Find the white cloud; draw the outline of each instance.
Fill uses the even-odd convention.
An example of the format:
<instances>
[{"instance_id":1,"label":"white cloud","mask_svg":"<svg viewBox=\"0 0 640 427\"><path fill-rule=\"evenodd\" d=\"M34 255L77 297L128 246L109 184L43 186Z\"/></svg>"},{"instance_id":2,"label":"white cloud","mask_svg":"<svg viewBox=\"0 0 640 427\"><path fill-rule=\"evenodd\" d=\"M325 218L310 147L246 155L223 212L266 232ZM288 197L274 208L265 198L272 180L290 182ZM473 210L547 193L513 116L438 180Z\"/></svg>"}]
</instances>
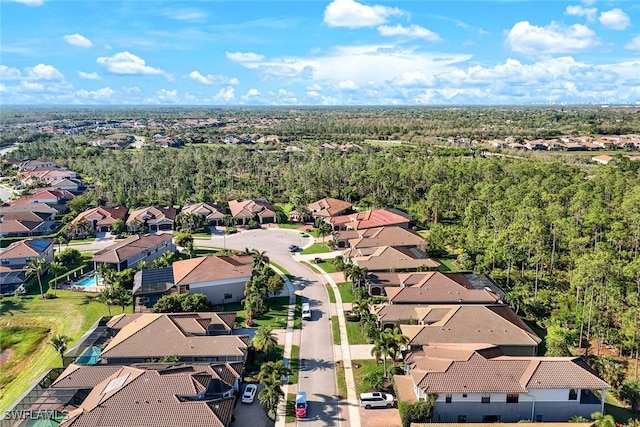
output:
<instances>
[{"instance_id":1,"label":"white cloud","mask_svg":"<svg viewBox=\"0 0 640 427\"><path fill-rule=\"evenodd\" d=\"M568 15L586 17L589 22L594 21L597 14L598 9L594 8L584 7L580 5L570 5L566 7L565 13Z\"/></svg>"},{"instance_id":2,"label":"white cloud","mask_svg":"<svg viewBox=\"0 0 640 427\"><path fill-rule=\"evenodd\" d=\"M342 27L353 28L374 27L386 23L389 17L394 16L400 16L404 14L401 9L378 5L370 6L359 3L353 0L334 0L325 8L324 19L324 23L331 27Z\"/></svg>"},{"instance_id":3,"label":"white cloud","mask_svg":"<svg viewBox=\"0 0 640 427\"><path fill-rule=\"evenodd\" d=\"M395 36L411 38L420 38L432 41L438 41L442 39L438 34L426 28L416 25L411 25L407 27L401 25L391 26L383 25L376 28L382 36Z\"/></svg>"},{"instance_id":4,"label":"white cloud","mask_svg":"<svg viewBox=\"0 0 640 427\"><path fill-rule=\"evenodd\" d=\"M419 70L414 71L406 71L401 74L393 81L394 85L401 87L424 86L429 86L433 85L434 81L434 75L428 75L423 72Z\"/></svg>"},{"instance_id":5,"label":"white cloud","mask_svg":"<svg viewBox=\"0 0 640 427\"><path fill-rule=\"evenodd\" d=\"M221 75L217 75L209 74L205 76L196 70L190 73L189 76L193 80L206 85L219 84L225 84L238 85L239 81L236 77L231 78Z\"/></svg>"},{"instance_id":6,"label":"white cloud","mask_svg":"<svg viewBox=\"0 0 640 427\"><path fill-rule=\"evenodd\" d=\"M225 52L226 58L232 61L241 63L246 62L256 62L264 60L264 55L262 55L250 52Z\"/></svg>"},{"instance_id":7,"label":"white cloud","mask_svg":"<svg viewBox=\"0 0 640 427\"><path fill-rule=\"evenodd\" d=\"M146 61L139 57L126 51L124 52L120 52L108 57L100 57L97 59L97 63L104 66L110 73L128 75L167 75L163 70L146 65Z\"/></svg>"},{"instance_id":8,"label":"white cloud","mask_svg":"<svg viewBox=\"0 0 640 427\"><path fill-rule=\"evenodd\" d=\"M626 50L627 49L634 50L640 50L640 35L637 35L630 40L630 42L625 45Z\"/></svg>"},{"instance_id":9,"label":"white cloud","mask_svg":"<svg viewBox=\"0 0 640 427\"><path fill-rule=\"evenodd\" d=\"M214 99L218 101L224 101L229 102L234 100L235 98L235 90L233 87L229 86L225 88L223 88L215 95Z\"/></svg>"},{"instance_id":10,"label":"white cloud","mask_svg":"<svg viewBox=\"0 0 640 427\"><path fill-rule=\"evenodd\" d=\"M176 9L170 8L159 11L159 14L163 16L171 19L189 21L197 21L205 19L208 15L208 13L202 10L193 8L180 8Z\"/></svg>"},{"instance_id":11,"label":"white cloud","mask_svg":"<svg viewBox=\"0 0 640 427\"><path fill-rule=\"evenodd\" d=\"M26 74L26 78L30 80L48 80L46 81L55 80L64 80L64 76L54 67L50 65L38 64L37 66L25 68Z\"/></svg>"},{"instance_id":12,"label":"white cloud","mask_svg":"<svg viewBox=\"0 0 640 427\"><path fill-rule=\"evenodd\" d=\"M627 28L630 24L630 18L625 12L618 8L617 8L602 12L599 17L599 22L604 26L611 29L616 30L623 30Z\"/></svg>"},{"instance_id":13,"label":"white cloud","mask_svg":"<svg viewBox=\"0 0 640 427\"><path fill-rule=\"evenodd\" d=\"M179 98L177 90L173 90L161 89L156 92L156 96L159 101L163 101L165 103L177 103L179 100Z\"/></svg>"},{"instance_id":14,"label":"white cloud","mask_svg":"<svg viewBox=\"0 0 640 427\"><path fill-rule=\"evenodd\" d=\"M100 76L96 73L98 72L93 72L89 73L81 71L78 71L78 74L80 78L88 80L100 80Z\"/></svg>"},{"instance_id":15,"label":"white cloud","mask_svg":"<svg viewBox=\"0 0 640 427\"><path fill-rule=\"evenodd\" d=\"M559 23L554 22L544 27L532 25L527 21L520 21L513 26L509 31L505 42L508 47L515 52L533 56L567 53L584 50L590 48L598 43L594 32L584 25L576 24L569 26Z\"/></svg>"},{"instance_id":16,"label":"white cloud","mask_svg":"<svg viewBox=\"0 0 640 427\"><path fill-rule=\"evenodd\" d=\"M255 88L250 88L245 95L242 96L242 99L247 100L253 100L261 96L261 94L259 90Z\"/></svg>"},{"instance_id":17,"label":"white cloud","mask_svg":"<svg viewBox=\"0 0 640 427\"><path fill-rule=\"evenodd\" d=\"M9 1L19 3L32 7L34 7L41 6L44 2L44 0L6 0Z\"/></svg>"},{"instance_id":18,"label":"white cloud","mask_svg":"<svg viewBox=\"0 0 640 427\"><path fill-rule=\"evenodd\" d=\"M15 80L19 80L21 79L21 75L20 71L16 68L10 67L4 65L0 65L0 80L4 81Z\"/></svg>"},{"instance_id":19,"label":"white cloud","mask_svg":"<svg viewBox=\"0 0 640 427\"><path fill-rule=\"evenodd\" d=\"M83 98L98 100L106 100L111 99L116 92L112 88L108 87L104 87L94 91L90 91L83 89L76 92L76 96Z\"/></svg>"},{"instance_id":20,"label":"white cloud","mask_svg":"<svg viewBox=\"0 0 640 427\"><path fill-rule=\"evenodd\" d=\"M93 43L87 38L77 33L76 34L64 35L63 38L67 43L73 46L84 48L88 48L93 46Z\"/></svg>"},{"instance_id":21,"label":"white cloud","mask_svg":"<svg viewBox=\"0 0 640 427\"><path fill-rule=\"evenodd\" d=\"M360 86L352 80L343 80L345 81L340 81L335 85L338 90L357 90L361 87Z\"/></svg>"}]
</instances>

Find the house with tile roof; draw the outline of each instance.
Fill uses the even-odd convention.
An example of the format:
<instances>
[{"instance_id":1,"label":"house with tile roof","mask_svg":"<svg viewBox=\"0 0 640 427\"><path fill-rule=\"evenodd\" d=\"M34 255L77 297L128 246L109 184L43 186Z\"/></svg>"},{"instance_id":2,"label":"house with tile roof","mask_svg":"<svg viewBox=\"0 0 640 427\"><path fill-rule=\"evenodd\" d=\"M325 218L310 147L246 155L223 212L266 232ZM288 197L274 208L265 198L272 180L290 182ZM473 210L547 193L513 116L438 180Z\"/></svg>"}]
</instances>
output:
<instances>
[{"instance_id":1,"label":"house with tile roof","mask_svg":"<svg viewBox=\"0 0 640 427\"><path fill-rule=\"evenodd\" d=\"M119 319L108 327L116 332L114 336L101 351L99 359L107 364L123 364L140 363L151 360L159 360L170 357L175 357L181 362L245 362L247 356L249 337L242 335L211 335L209 326L214 324L211 317L190 313L175 313L171 314L149 313L142 313L139 317Z\"/></svg>"},{"instance_id":2,"label":"house with tile roof","mask_svg":"<svg viewBox=\"0 0 640 427\"><path fill-rule=\"evenodd\" d=\"M373 247L389 246L400 247L416 247L425 246L425 242L424 238L412 230L397 226L389 226L385 227L381 227L366 229L359 231L358 238L349 239L348 243L348 247L354 250Z\"/></svg>"},{"instance_id":3,"label":"house with tile roof","mask_svg":"<svg viewBox=\"0 0 640 427\"><path fill-rule=\"evenodd\" d=\"M68 405L69 413L59 425L73 427L106 425L133 426L164 426L168 427L190 425L225 427L230 426L235 400L234 394L239 383L239 372L230 364L196 364L170 365L150 365L120 366L110 374L99 367L69 366L49 388L52 393L75 386L89 391L79 404L72 402Z\"/></svg>"},{"instance_id":4,"label":"house with tile roof","mask_svg":"<svg viewBox=\"0 0 640 427\"><path fill-rule=\"evenodd\" d=\"M343 251L344 260L349 260L354 264L361 268L366 268L369 272L386 271L421 271L436 270L441 264L437 261L427 257L424 251L416 247L407 248L403 247L381 246L383 247L376 247L359 249L354 251L349 250Z\"/></svg>"},{"instance_id":5,"label":"house with tile roof","mask_svg":"<svg viewBox=\"0 0 640 427\"><path fill-rule=\"evenodd\" d=\"M469 273L445 273L437 271L427 272L389 273L392 283L384 283L379 279L385 273L374 274L367 277L367 287L371 295L386 295L390 305L408 304L501 304L505 297L504 291L488 277L484 275Z\"/></svg>"},{"instance_id":6,"label":"house with tile roof","mask_svg":"<svg viewBox=\"0 0 640 427\"><path fill-rule=\"evenodd\" d=\"M345 215L331 217L326 220L332 225L334 231L345 230L359 230L396 225L408 229L411 218L408 214L396 209L377 209Z\"/></svg>"},{"instance_id":7,"label":"house with tile roof","mask_svg":"<svg viewBox=\"0 0 640 427\"><path fill-rule=\"evenodd\" d=\"M198 203L187 205L182 208L181 213L194 214L202 216L210 226L220 226L224 225L223 220L225 213L225 207L217 203L209 203L202 202Z\"/></svg>"},{"instance_id":8,"label":"house with tile roof","mask_svg":"<svg viewBox=\"0 0 640 427\"><path fill-rule=\"evenodd\" d=\"M446 343L460 344L471 343L489 343L499 346L505 354L535 356L541 340L531 329L510 307L503 305L493 306L471 305L433 305L435 306L418 307L416 324L400 324L401 332L409 339L408 348L415 350L427 345Z\"/></svg>"},{"instance_id":9,"label":"house with tile roof","mask_svg":"<svg viewBox=\"0 0 640 427\"><path fill-rule=\"evenodd\" d=\"M276 210L271 202L263 198L254 198L256 199L238 200L229 200L228 203L231 214L237 224L244 225L248 224L250 220L255 219L261 224L272 223L276 223L277 219Z\"/></svg>"},{"instance_id":10,"label":"house with tile roof","mask_svg":"<svg viewBox=\"0 0 640 427\"><path fill-rule=\"evenodd\" d=\"M176 252L176 247L173 243L171 234L147 235L140 236L136 234L98 251L93 254L92 259L95 268L97 269L99 264L107 264L117 271L121 271L127 268L135 268L140 261L144 261L149 263L158 258L166 251L172 252Z\"/></svg>"},{"instance_id":11,"label":"house with tile roof","mask_svg":"<svg viewBox=\"0 0 640 427\"><path fill-rule=\"evenodd\" d=\"M57 229L59 224L56 222L55 218L58 213L56 209L43 203L30 203L26 204L18 204L11 206L4 206L0 207L0 237L23 237L44 235L52 233Z\"/></svg>"},{"instance_id":12,"label":"house with tile roof","mask_svg":"<svg viewBox=\"0 0 640 427\"><path fill-rule=\"evenodd\" d=\"M156 233L162 231L170 231L174 229L174 224L177 212L175 208L171 207L157 207L151 206L138 208L129 214L126 224L129 231L136 232L146 227L149 233Z\"/></svg>"},{"instance_id":13,"label":"house with tile roof","mask_svg":"<svg viewBox=\"0 0 640 427\"><path fill-rule=\"evenodd\" d=\"M604 395L610 385L602 379L580 357L537 357L507 356L499 347L489 344L439 344L434 343L405 354L405 376L395 376L399 399L409 401L426 400L432 394L436 395L432 422L458 423L473 422L514 422L525 420L540 422L565 422L576 416L589 418L592 412L604 412Z\"/></svg>"},{"instance_id":14,"label":"house with tile roof","mask_svg":"<svg viewBox=\"0 0 640 427\"><path fill-rule=\"evenodd\" d=\"M350 203L342 200L326 197L308 205L307 208L308 211L314 219L319 217L322 218L327 218L346 214L351 212L353 205Z\"/></svg>"},{"instance_id":15,"label":"house with tile roof","mask_svg":"<svg viewBox=\"0 0 640 427\"><path fill-rule=\"evenodd\" d=\"M96 232L110 232L114 222L118 220L124 221L127 214L127 210L124 206L110 207L97 206L99 207L92 208L78 214L71 222L70 230L73 230L75 225L85 221L89 230Z\"/></svg>"},{"instance_id":16,"label":"house with tile roof","mask_svg":"<svg viewBox=\"0 0 640 427\"><path fill-rule=\"evenodd\" d=\"M5 295L13 295L16 290L25 284L31 276L28 271L28 265L33 259L38 258L44 259L49 265L54 259L54 245L52 240L46 239L25 239L11 244L5 249L0 252L0 294Z\"/></svg>"}]
</instances>

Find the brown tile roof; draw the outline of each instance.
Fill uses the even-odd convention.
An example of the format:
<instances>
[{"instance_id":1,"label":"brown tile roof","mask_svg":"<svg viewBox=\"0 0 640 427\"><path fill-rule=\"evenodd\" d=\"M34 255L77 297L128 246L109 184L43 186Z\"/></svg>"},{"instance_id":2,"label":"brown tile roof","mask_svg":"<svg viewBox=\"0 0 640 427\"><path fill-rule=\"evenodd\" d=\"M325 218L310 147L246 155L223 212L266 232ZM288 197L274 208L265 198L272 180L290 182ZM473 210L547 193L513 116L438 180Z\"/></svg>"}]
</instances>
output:
<instances>
[{"instance_id":1,"label":"brown tile roof","mask_svg":"<svg viewBox=\"0 0 640 427\"><path fill-rule=\"evenodd\" d=\"M7 219L0 222L0 229L4 234L13 233L28 233L36 228L43 223L42 222L17 220L13 219Z\"/></svg>"},{"instance_id":2,"label":"brown tile roof","mask_svg":"<svg viewBox=\"0 0 640 427\"><path fill-rule=\"evenodd\" d=\"M224 208L217 204L213 203L209 204L209 203L200 202L182 207L181 213L192 213L204 216L208 221L222 219L225 214Z\"/></svg>"},{"instance_id":3,"label":"brown tile roof","mask_svg":"<svg viewBox=\"0 0 640 427\"><path fill-rule=\"evenodd\" d=\"M244 337L232 335L202 336L190 334L181 329L178 323L182 317L177 315L145 313L125 325L107 345L100 356L106 359L115 358L148 359L174 356L185 357L209 357L213 356L236 357L245 357L247 346Z\"/></svg>"},{"instance_id":4,"label":"brown tile roof","mask_svg":"<svg viewBox=\"0 0 640 427\"><path fill-rule=\"evenodd\" d=\"M251 199L247 200L229 200L228 203L231 213L234 218L252 218L256 215L262 218L266 218L275 217L275 209L272 204L272 203L264 199Z\"/></svg>"},{"instance_id":5,"label":"brown tile roof","mask_svg":"<svg viewBox=\"0 0 640 427\"><path fill-rule=\"evenodd\" d=\"M595 375L589 367L585 368L579 358L568 357L558 358L530 357L514 357L501 355L499 349L481 344L461 346L442 344L422 347L423 355L409 357L412 361L410 375L416 385L428 393L526 393L532 388L545 389L594 389L610 388L608 384ZM542 380L531 386L534 378Z\"/></svg>"},{"instance_id":6,"label":"brown tile roof","mask_svg":"<svg viewBox=\"0 0 640 427\"><path fill-rule=\"evenodd\" d=\"M166 220L173 222L176 216L176 209L172 207L156 207L153 206L149 207L144 207L134 210L129 216L126 222L129 225L137 222L141 224L145 223L145 221L149 224L156 224Z\"/></svg>"},{"instance_id":7,"label":"brown tile roof","mask_svg":"<svg viewBox=\"0 0 640 427\"><path fill-rule=\"evenodd\" d=\"M391 246L418 246L425 243L424 239L417 232L397 226L390 226L388 227L382 227L366 229L361 232L359 238L349 239L350 248L357 249L370 247Z\"/></svg>"},{"instance_id":8,"label":"brown tile roof","mask_svg":"<svg viewBox=\"0 0 640 427\"><path fill-rule=\"evenodd\" d=\"M500 301L500 296L489 289L476 289L460 274L449 274L438 272L417 272L415 273L401 273L397 275L403 287L394 288L386 287L385 291L391 303L396 304L410 303L417 304L430 304L439 303L450 304L479 303L492 304Z\"/></svg>"},{"instance_id":9,"label":"brown tile roof","mask_svg":"<svg viewBox=\"0 0 640 427\"><path fill-rule=\"evenodd\" d=\"M7 214L14 212L33 212L38 213L57 214L58 212L56 209L44 203L36 202L36 203L13 205L15 206L6 206L0 207L0 215L5 216L3 215Z\"/></svg>"},{"instance_id":10,"label":"brown tile roof","mask_svg":"<svg viewBox=\"0 0 640 427\"><path fill-rule=\"evenodd\" d=\"M333 217L329 219L330 223L336 225L344 225L348 228L358 230L395 225L407 224L410 222L410 218L406 214L399 211L393 212L389 210L380 209L376 210L373 210L351 214Z\"/></svg>"},{"instance_id":11,"label":"brown tile roof","mask_svg":"<svg viewBox=\"0 0 640 427\"><path fill-rule=\"evenodd\" d=\"M15 242L9 245L4 251L0 252L0 258L13 258L36 257L41 255L53 244L53 240L47 239L27 239Z\"/></svg>"},{"instance_id":12,"label":"brown tile roof","mask_svg":"<svg viewBox=\"0 0 640 427\"><path fill-rule=\"evenodd\" d=\"M394 380L398 394L397 399L404 402L417 402L417 398L416 394L414 390L414 384L412 379L410 376L400 375L394 375Z\"/></svg>"},{"instance_id":13,"label":"brown tile roof","mask_svg":"<svg viewBox=\"0 0 640 427\"><path fill-rule=\"evenodd\" d=\"M185 372L167 373L163 374L154 370L146 370L125 366L94 387L79 408L69 413L69 417L62 422L61 426L88 427L100 426L107 427L133 426L140 427L152 427L161 426L168 427L188 425L198 427L210 426L219 427L228 426L231 420L235 397L212 400L191 400L182 398L182 396L194 396L204 390L202 382L206 376Z\"/></svg>"},{"instance_id":14,"label":"brown tile roof","mask_svg":"<svg viewBox=\"0 0 640 427\"><path fill-rule=\"evenodd\" d=\"M223 330L227 332L232 330L237 316L235 312L193 312L189 313L166 313L185 335L206 335L208 330ZM130 314L123 314L112 317L107 323L107 327L113 331L118 332L127 325L144 315L141 313L134 313Z\"/></svg>"},{"instance_id":15,"label":"brown tile roof","mask_svg":"<svg viewBox=\"0 0 640 427\"><path fill-rule=\"evenodd\" d=\"M176 284L187 284L221 280L233 278L238 278L251 276L253 265L253 257L250 255L224 255L220 256L208 256L179 261L173 264L174 278Z\"/></svg>"},{"instance_id":16,"label":"brown tile roof","mask_svg":"<svg viewBox=\"0 0 640 427\"><path fill-rule=\"evenodd\" d=\"M461 306L451 306L447 314L435 323L423 326L417 325L401 325L402 332L411 339L411 345L425 345L431 343L471 343L480 342L506 346L535 346L542 341L508 306L497 306L463 305Z\"/></svg>"},{"instance_id":17,"label":"brown tile roof","mask_svg":"<svg viewBox=\"0 0 640 427\"><path fill-rule=\"evenodd\" d=\"M111 225L117 219L124 220L128 210L124 207L103 207L99 206L85 211L77 215L72 222L73 225L83 219L89 222L97 219L97 225Z\"/></svg>"},{"instance_id":18,"label":"brown tile roof","mask_svg":"<svg viewBox=\"0 0 640 427\"><path fill-rule=\"evenodd\" d=\"M345 211L353 206L351 203L344 201L332 198L324 198L319 200L308 205L307 208L314 216L323 217L329 217L334 216Z\"/></svg>"},{"instance_id":19,"label":"brown tile roof","mask_svg":"<svg viewBox=\"0 0 640 427\"><path fill-rule=\"evenodd\" d=\"M172 234L161 234L157 235L133 235L127 238L122 241L109 246L95 253L92 258L94 262L117 263L128 259L135 255L147 250L152 249L164 242L172 240Z\"/></svg>"},{"instance_id":20,"label":"brown tile roof","mask_svg":"<svg viewBox=\"0 0 640 427\"><path fill-rule=\"evenodd\" d=\"M92 365L94 366L70 364L50 386L52 388L68 388L85 389L94 387L105 379L121 369L120 365Z\"/></svg>"},{"instance_id":21,"label":"brown tile roof","mask_svg":"<svg viewBox=\"0 0 640 427\"><path fill-rule=\"evenodd\" d=\"M370 255L356 256L352 257L353 263L363 268L367 268L368 271L393 270L393 269L402 270L417 269L423 267L434 269L438 267L440 263L430 258L427 258L424 253L418 250L409 250L406 248L398 247L384 246L377 248L366 248L360 251L367 251L375 249Z\"/></svg>"}]
</instances>

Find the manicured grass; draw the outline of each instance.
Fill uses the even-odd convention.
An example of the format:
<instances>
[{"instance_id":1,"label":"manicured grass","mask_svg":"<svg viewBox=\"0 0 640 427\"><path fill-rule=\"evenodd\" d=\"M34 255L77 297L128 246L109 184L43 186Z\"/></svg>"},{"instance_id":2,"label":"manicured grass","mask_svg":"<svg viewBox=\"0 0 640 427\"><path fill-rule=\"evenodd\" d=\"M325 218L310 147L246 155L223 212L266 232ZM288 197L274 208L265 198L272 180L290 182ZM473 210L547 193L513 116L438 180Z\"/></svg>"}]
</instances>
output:
<instances>
[{"instance_id":1,"label":"manicured grass","mask_svg":"<svg viewBox=\"0 0 640 427\"><path fill-rule=\"evenodd\" d=\"M295 384L298 382L299 368L300 351L300 347L296 345L292 345L291 352L290 362L289 367L291 371L291 375L289 377L289 381L291 384Z\"/></svg>"},{"instance_id":2,"label":"manicured grass","mask_svg":"<svg viewBox=\"0 0 640 427\"><path fill-rule=\"evenodd\" d=\"M295 223L290 223L292 224L286 223L279 223L278 226L278 228L285 229L297 229L303 226L305 224Z\"/></svg>"},{"instance_id":3,"label":"manicured grass","mask_svg":"<svg viewBox=\"0 0 640 427\"><path fill-rule=\"evenodd\" d=\"M217 249L195 248L195 256L202 256L217 255L221 252Z\"/></svg>"},{"instance_id":4,"label":"manicured grass","mask_svg":"<svg viewBox=\"0 0 640 427\"><path fill-rule=\"evenodd\" d=\"M0 398L0 413L6 410L49 368L60 366L60 357L48 343L50 338L57 334L70 336L69 349L79 337L102 316L108 315L107 306L95 301L95 294L80 292L58 290L56 299L42 299L37 295L25 296L17 299L13 297L3 298L0 304L0 324L5 328L26 328L31 331L27 335L33 337L32 350L16 360L12 355L2 367L2 378L12 377L11 381L1 385ZM47 330L48 334L38 341L35 336L36 328ZM121 309L114 307L113 312L118 315Z\"/></svg>"},{"instance_id":5,"label":"manicured grass","mask_svg":"<svg viewBox=\"0 0 640 427\"><path fill-rule=\"evenodd\" d=\"M301 261L301 265L302 264L306 266L316 274L321 274L321 271L313 265L307 262L303 261Z\"/></svg>"},{"instance_id":6,"label":"manicured grass","mask_svg":"<svg viewBox=\"0 0 640 427\"><path fill-rule=\"evenodd\" d=\"M638 414L633 412L622 403L615 397L611 391L608 391L605 396L605 413L613 415L617 423L627 424L629 420L638 419Z\"/></svg>"},{"instance_id":7,"label":"manicured grass","mask_svg":"<svg viewBox=\"0 0 640 427\"><path fill-rule=\"evenodd\" d=\"M444 272L454 272L461 271L461 269L458 265L455 258L438 258L437 261L441 263L441 264L438 269L439 271Z\"/></svg>"},{"instance_id":8,"label":"manicured grass","mask_svg":"<svg viewBox=\"0 0 640 427\"><path fill-rule=\"evenodd\" d=\"M352 292L351 293L352 286L351 282L339 282L341 283L337 283L341 297L343 303L352 303L354 299Z\"/></svg>"},{"instance_id":9,"label":"manicured grass","mask_svg":"<svg viewBox=\"0 0 640 427\"><path fill-rule=\"evenodd\" d=\"M346 321L346 326L348 341L350 345L365 344L369 344L369 342L361 331L359 327L359 322L354 322Z\"/></svg>"},{"instance_id":10,"label":"manicured grass","mask_svg":"<svg viewBox=\"0 0 640 427\"><path fill-rule=\"evenodd\" d=\"M384 368L382 364L377 363L377 361L370 359L365 359L361 360L352 360L352 365L353 367L356 363L362 367L356 369L356 368L353 369L353 373L356 390L357 394L366 392L371 391L369 387L365 384L363 380L366 375L370 373L375 372L383 373ZM390 370L391 366L390 362L387 360L387 369Z\"/></svg>"},{"instance_id":11,"label":"manicured grass","mask_svg":"<svg viewBox=\"0 0 640 427\"><path fill-rule=\"evenodd\" d=\"M342 363L338 361L335 366L336 378L337 391L339 399L345 399L347 395L347 390L345 374L345 369Z\"/></svg>"},{"instance_id":12,"label":"manicured grass","mask_svg":"<svg viewBox=\"0 0 640 427\"><path fill-rule=\"evenodd\" d=\"M0 348L4 351L8 352L10 356L7 362L0 365L0 389L4 389L16 376L18 372L13 368L24 358L36 351L44 339L48 337L49 329L42 327L25 327L14 326L4 328L0 327Z\"/></svg>"},{"instance_id":13,"label":"manicured grass","mask_svg":"<svg viewBox=\"0 0 640 427\"><path fill-rule=\"evenodd\" d=\"M301 311L302 297L303 296L297 295L296 294L295 303L294 315L293 328L296 329L301 329L302 325Z\"/></svg>"},{"instance_id":14,"label":"manicured grass","mask_svg":"<svg viewBox=\"0 0 640 427\"><path fill-rule=\"evenodd\" d=\"M67 244L72 246L74 245L78 245L90 243L92 243L97 239L94 237L90 237L90 238L70 240Z\"/></svg>"},{"instance_id":15,"label":"manicured grass","mask_svg":"<svg viewBox=\"0 0 640 427\"><path fill-rule=\"evenodd\" d=\"M254 319L254 327L265 326L269 326L275 329L281 329L286 328L287 319L289 303L289 296L283 297L269 298L267 302L270 309L268 313L258 318Z\"/></svg>"},{"instance_id":16,"label":"manicured grass","mask_svg":"<svg viewBox=\"0 0 640 427\"><path fill-rule=\"evenodd\" d=\"M333 342L336 346L341 344L341 340L339 328L338 316L332 316L331 318L331 322L333 338Z\"/></svg>"},{"instance_id":17,"label":"manicured grass","mask_svg":"<svg viewBox=\"0 0 640 427\"><path fill-rule=\"evenodd\" d=\"M195 239L208 239L211 237L211 233L210 230L206 232L201 232L193 233L192 236Z\"/></svg>"},{"instance_id":18,"label":"manicured grass","mask_svg":"<svg viewBox=\"0 0 640 427\"><path fill-rule=\"evenodd\" d=\"M287 424L291 423L295 423L296 419L295 418L295 402L296 394L294 393L288 393L286 397L286 402L285 423Z\"/></svg>"},{"instance_id":19,"label":"manicured grass","mask_svg":"<svg viewBox=\"0 0 640 427\"><path fill-rule=\"evenodd\" d=\"M327 284L326 287L330 303L336 303L336 299L332 286Z\"/></svg>"},{"instance_id":20,"label":"manicured grass","mask_svg":"<svg viewBox=\"0 0 640 427\"><path fill-rule=\"evenodd\" d=\"M326 243L314 243L313 245L305 249L300 253L304 255L313 254L318 254L331 252L331 250Z\"/></svg>"},{"instance_id":21,"label":"manicured grass","mask_svg":"<svg viewBox=\"0 0 640 427\"><path fill-rule=\"evenodd\" d=\"M278 269L281 273L286 275L289 279L290 280L292 280L293 276L284 268L280 265L270 261L270 265Z\"/></svg>"},{"instance_id":22,"label":"manicured grass","mask_svg":"<svg viewBox=\"0 0 640 427\"><path fill-rule=\"evenodd\" d=\"M333 273L337 272L337 270L333 264L327 261L323 261L315 265L321 268L324 272L329 273Z\"/></svg>"}]
</instances>

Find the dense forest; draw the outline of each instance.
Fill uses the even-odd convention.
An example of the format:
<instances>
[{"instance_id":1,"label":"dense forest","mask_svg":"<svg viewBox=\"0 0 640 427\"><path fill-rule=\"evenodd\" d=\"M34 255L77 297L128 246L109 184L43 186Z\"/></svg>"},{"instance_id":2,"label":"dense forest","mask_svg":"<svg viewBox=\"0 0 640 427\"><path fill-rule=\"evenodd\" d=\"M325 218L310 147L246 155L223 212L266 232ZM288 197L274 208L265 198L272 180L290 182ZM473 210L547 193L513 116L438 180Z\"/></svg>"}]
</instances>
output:
<instances>
[{"instance_id":1,"label":"dense forest","mask_svg":"<svg viewBox=\"0 0 640 427\"><path fill-rule=\"evenodd\" d=\"M509 304L519 313L543 326L551 336L547 340L547 354L566 354L588 344L594 353L612 349L622 356L637 357L640 340L640 180L638 161L626 161L599 167L577 167L558 161L541 161L503 157L484 157L476 150L419 143L382 146L362 144L362 150L322 152L311 145L301 152L229 145L194 144L178 149L148 150L105 150L87 146L77 139L63 136L24 143L9 155L15 158L47 158L76 171L96 187L89 194L97 203L132 207L151 204L176 205L199 201L223 201L243 197L264 196L275 202L302 205L327 195L349 201L361 208L395 207L409 212L416 221L416 228L428 230L428 250L432 256L453 256L464 269L488 274L507 290ZM339 127L340 120L305 120L281 122L275 126L290 126L308 138L365 133L369 139L380 133L372 130L366 116L380 114L378 109L349 120L349 130ZM438 133L437 129L471 128L468 116L480 117L482 109L450 113L456 123L407 118L398 132ZM604 128L629 127L628 132L638 132L638 111L629 109L629 121L609 121L595 113L594 123ZM512 124L520 129L537 122L535 117ZM498 126L505 119L492 115L491 121ZM583 132L567 127L563 132ZM541 115L550 115L550 110L542 110ZM521 114L517 109L505 115ZM393 117L383 126L392 126Z\"/></svg>"}]
</instances>

